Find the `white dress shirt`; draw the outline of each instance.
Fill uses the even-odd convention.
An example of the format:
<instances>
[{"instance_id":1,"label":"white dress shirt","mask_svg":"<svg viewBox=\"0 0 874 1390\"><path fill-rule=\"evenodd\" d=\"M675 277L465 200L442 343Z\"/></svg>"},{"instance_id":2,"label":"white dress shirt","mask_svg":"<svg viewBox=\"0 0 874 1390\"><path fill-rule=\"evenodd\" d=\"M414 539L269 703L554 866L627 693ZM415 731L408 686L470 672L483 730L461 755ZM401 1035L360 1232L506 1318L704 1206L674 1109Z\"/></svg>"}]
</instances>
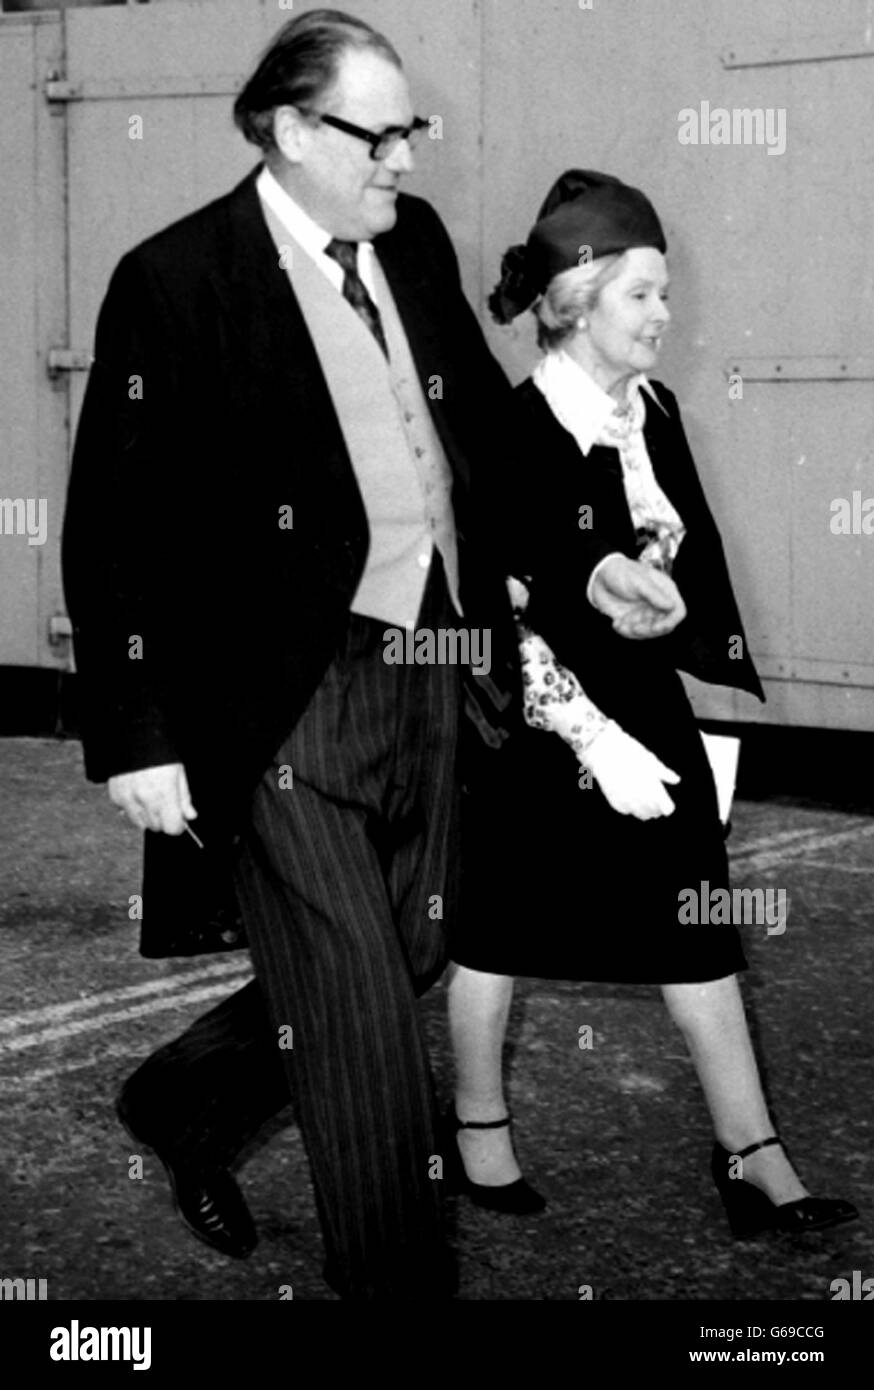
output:
<instances>
[{"instance_id":1,"label":"white dress shirt","mask_svg":"<svg viewBox=\"0 0 874 1390\"><path fill-rule=\"evenodd\" d=\"M336 260L324 253L333 238L289 195L265 165L260 172L256 181L256 188L260 198L269 206L291 235L338 290L342 292L344 272ZM374 303L379 304L374 278L373 263L375 251L371 241L358 242L358 272Z\"/></svg>"}]
</instances>

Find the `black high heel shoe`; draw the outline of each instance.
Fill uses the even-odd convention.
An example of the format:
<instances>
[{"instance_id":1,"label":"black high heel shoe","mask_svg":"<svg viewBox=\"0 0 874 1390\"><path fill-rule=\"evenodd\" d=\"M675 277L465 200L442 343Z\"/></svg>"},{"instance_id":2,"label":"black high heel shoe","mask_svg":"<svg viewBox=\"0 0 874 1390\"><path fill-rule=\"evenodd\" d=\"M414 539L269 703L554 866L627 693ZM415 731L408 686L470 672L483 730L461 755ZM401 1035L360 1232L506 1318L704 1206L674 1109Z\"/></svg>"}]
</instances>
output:
<instances>
[{"instance_id":1,"label":"black high heel shoe","mask_svg":"<svg viewBox=\"0 0 874 1390\"><path fill-rule=\"evenodd\" d=\"M856 1219L859 1213L852 1203L839 1199L826 1199L809 1196L787 1203L775 1204L763 1191L741 1178L733 1178L728 1174L732 1159L743 1159L763 1148L782 1144L779 1136L773 1136L731 1154L717 1142L714 1146L712 1160L712 1176L723 1201L732 1233L736 1239L746 1239L770 1229L798 1233L821 1230Z\"/></svg>"},{"instance_id":2,"label":"black high heel shoe","mask_svg":"<svg viewBox=\"0 0 874 1390\"><path fill-rule=\"evenodd\" d=\"M490 1122L461 1122L453 1109L445 1115L444 1124L447 1176L451 1191L467 1195L477 1206L504 1214L527 1215L542 1212L546 1207L546 1200L522 1177L511 1183L493 1186L473 1182L467 1175L457 1141L458 1132L463 1129L476 1129L485 1130L502 1128L511 1124L513 1118L509 1113L504 1119Z\"/></svg>"}]
</instances>

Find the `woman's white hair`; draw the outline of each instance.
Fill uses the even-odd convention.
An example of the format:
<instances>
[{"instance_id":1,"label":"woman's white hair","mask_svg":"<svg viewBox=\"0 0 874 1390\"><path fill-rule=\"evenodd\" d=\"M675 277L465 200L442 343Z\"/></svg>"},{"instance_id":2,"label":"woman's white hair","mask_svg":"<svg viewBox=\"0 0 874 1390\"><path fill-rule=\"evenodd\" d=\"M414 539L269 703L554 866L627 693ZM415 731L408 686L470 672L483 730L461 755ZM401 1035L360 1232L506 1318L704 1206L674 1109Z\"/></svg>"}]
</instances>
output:
<instances>
[{"instance_id":1,"label":"woman's white hair","mask_svg":"<svg viewBox=\"0 0 874 1390\"><path fill-rule=\"evenodd\" d=\"M533 308L537 322L538 346L547 351L555 350L575 333L579 319L594 308L604 287L621 273L627 252L597 258L591 261L558 273L550 282L541 298Z\"/></svg>"}]
</instances>

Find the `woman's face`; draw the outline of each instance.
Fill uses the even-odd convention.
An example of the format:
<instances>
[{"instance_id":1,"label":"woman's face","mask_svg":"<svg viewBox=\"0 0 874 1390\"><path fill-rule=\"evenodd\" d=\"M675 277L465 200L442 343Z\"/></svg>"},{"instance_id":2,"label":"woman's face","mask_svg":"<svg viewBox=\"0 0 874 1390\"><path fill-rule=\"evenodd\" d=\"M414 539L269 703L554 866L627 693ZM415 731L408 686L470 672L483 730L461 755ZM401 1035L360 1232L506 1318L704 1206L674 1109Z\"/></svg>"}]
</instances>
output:
<instances>
[{"instance_id":1,"label":"woman's face","mask_svg":"<svg viewBox=\"0 0 874 1390\"><path fill-rule=\"evenodd\" d=\"M626 252L621 272L604 287L594 308L588 311L573 343L582 351L574 354L606 391L618 382L638 373L651 371L657 361L663 333L670 319L666 300L669 281L664 255L654 248L634 248Z\"/></svg>"}]
</instances>

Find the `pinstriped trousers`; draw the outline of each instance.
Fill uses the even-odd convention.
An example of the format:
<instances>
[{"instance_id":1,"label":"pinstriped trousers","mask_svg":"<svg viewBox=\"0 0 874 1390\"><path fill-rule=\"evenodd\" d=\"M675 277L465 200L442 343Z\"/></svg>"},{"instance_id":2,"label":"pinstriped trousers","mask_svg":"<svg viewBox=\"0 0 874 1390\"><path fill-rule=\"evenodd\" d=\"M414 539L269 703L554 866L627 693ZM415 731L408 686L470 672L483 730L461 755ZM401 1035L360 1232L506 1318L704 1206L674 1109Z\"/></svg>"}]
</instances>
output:
<instances>
[{"instance_id":1,"label":"pinstriped trousers","mask_svg":"<svg viewBox=\"0 0 874 1390\"><path fill-rule=\"evenodd\" d=\"M415 999L440 975L447 961L444 915L455 911L459 798L456 759L460 694L460 672L453 666L386 665L385 623L351 614L345 641L308 708L280 749L256 790L236 878L252 959L278 1046L280 1027L291 1026L293 1047L281 1051L312 1169L328 1256L329 1281L351 1297L403 1296L446 1287L447 1260L443 1244L439 1183L428 1174L439 1148L429 1063ZM417 626L452 626L452 612L436 550Z\"/></svg>"},{"instance_id":2,"label":"pinstriped trousers","mask_svg":"<svg viewBox=\"0 0 874 1390\"><path fill-rule=\"evenodd\" d=\"M431 1157L439 1152L432 1080L415 1000L440 974L446 962L445 927L457 906L459 793L456 763L461 680L457 666L388 666L383 659L385 623L350 614L344 639L317 692L257 786L234 878L257 977L145 1061L124 1087L129 1102L151 1125L153 1139L194 1164L229 1163L248 1137L292 1099L308 1154L327 1253L326 1278L337 1291L350 1298L406 1298L451 1292L454 1271L443 1241L440 1182L429 1176ZM417 627L456 626L440 560L435 550ZM291 1027L291 1049L278 1047L283 1027Z\"/></svg>"}]
</instances>

